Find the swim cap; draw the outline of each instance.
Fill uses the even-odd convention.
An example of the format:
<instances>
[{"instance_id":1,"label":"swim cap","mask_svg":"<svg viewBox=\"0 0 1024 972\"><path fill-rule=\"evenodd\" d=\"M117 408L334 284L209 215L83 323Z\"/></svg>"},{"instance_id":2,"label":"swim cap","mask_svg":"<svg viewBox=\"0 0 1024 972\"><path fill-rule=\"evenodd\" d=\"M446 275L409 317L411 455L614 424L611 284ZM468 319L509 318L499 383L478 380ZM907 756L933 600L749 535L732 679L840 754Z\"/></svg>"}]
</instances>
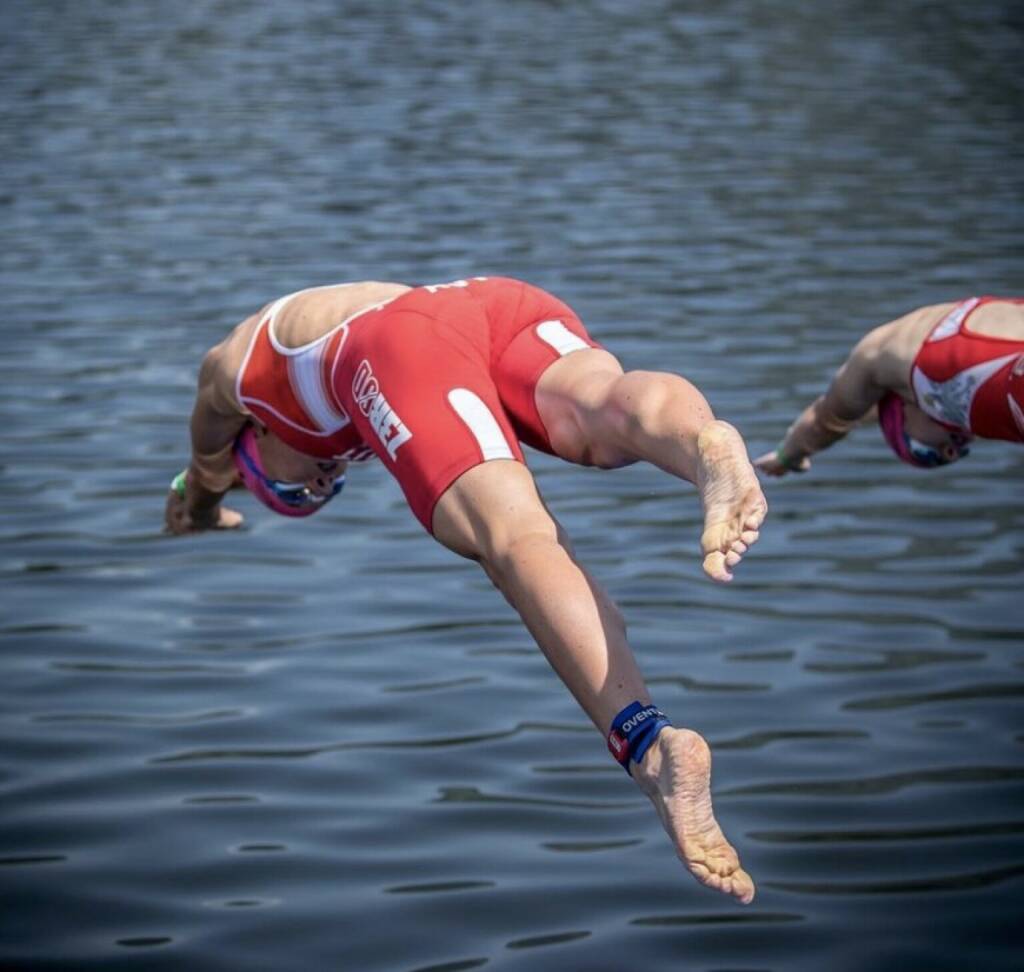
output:
<instances>
[{"instance_id":1,"label":"swim cap","mask_svg":"<svg viewBox=\"0 0 1024 972\"><path fill-rule=\"evenodd\" d=\"M933 468L937 466L946 465L969 454L967 444L969 437L954 433L950 433L956 454L950 458L937 448L928 444L919 442L908 435L905 429L904 399L890 390L878 403L878 419L884 438L896 455L904 462L918 468Z\"/></svg>"},{"instance_id":2,"label":"swim cap","mask_svg":"<svg viewBox=\"0 0 1024 972\"><path fill-rule=\"evenodd\" d=\"M233 447L233 457L236 468L246 488L266 507L281 515L291 517L303 517L311 515L319 510L342 489L345 479L344 474L334 481L334 493L324 498L313 493L302 483L291 483L272 479L267 475L260 458L255 432L252 425L247 425L237 437Z\"/></svg>"}]
</instances>

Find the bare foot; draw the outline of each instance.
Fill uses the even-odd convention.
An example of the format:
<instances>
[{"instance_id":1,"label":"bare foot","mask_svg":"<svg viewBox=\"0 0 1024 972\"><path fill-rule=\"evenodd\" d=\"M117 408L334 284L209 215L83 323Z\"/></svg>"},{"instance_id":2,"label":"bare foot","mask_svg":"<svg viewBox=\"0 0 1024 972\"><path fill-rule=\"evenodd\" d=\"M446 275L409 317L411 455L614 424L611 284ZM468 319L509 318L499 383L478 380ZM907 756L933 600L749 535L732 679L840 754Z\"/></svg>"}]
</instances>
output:
<instances>
[{"instance_id":1,"label":"bare foot","mask_svg":"<svg viewBox=\"0 0 1024 972\"><path fill-rule=\"evenodd\" d=\"M701 494L704 510L704 529L701 539L704 571L714 579L724 583L732 580L731 568L735 567L749 547L758 539L758 531L767 511L767 504L742 438L734 427L723 421L716 420L709 423L701 430L698 440L697 486Z\"/></svg>"},{"instance_id":2,"label":"bare foot","mask_svg":"<svg viewBox=\"0 0 1024 972\"><path fill-rule=\"evenodd\" d=\"M686 729L664 728L639 765L632 764L632 775L653 803L679 857L700 883L735 897L740 903L748 904L754 899L755 889L752 879L740 866L737 853L725 838L714 817L710 789L711 754L708 745L698 733Z\"/></svg>"}]
</instances>

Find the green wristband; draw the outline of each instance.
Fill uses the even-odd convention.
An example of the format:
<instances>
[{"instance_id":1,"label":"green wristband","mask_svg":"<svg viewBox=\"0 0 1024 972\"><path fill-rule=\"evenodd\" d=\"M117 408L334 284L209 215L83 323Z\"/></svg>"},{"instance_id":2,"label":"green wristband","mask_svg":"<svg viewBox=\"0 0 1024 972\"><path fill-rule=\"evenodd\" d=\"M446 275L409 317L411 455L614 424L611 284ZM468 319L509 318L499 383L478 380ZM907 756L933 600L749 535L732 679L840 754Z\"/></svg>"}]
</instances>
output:
<instances>
[{"instance_id":1,"label":"green wristband","mask_svg":"<svg viewBox=\"0 0 1024 972\"><path fill-rule=\"evenodd\" d=\"M188 469L186 469L178 473L172 480L170 484L170 490L174 492L180 499L185 499L187 476Z\"/></svg>"},{"instance_id":2,"label":"green wristband","mask_svg":"<svg viewBox=\"0 0 1024 972\"><path fill-rule=\"evenodd\" d=\"M781 441L775 450L775 457L781 465L790 472L798 472L802 471L802 460L795 462L785 454L782 448L782 443Z\"/></svg>"}]
</instances>

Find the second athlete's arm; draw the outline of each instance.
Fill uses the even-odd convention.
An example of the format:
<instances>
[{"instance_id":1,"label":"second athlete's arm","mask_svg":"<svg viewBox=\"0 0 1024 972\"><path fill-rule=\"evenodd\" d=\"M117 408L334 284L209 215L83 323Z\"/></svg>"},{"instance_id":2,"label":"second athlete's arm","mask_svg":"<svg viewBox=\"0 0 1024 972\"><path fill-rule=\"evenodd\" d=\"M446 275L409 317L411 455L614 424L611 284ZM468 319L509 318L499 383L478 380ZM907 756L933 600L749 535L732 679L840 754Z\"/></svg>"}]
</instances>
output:
<instances>
[{"instance_id":1,"label":"second athlete's arm","mask_svg":"<svg viewBox=\"0 0 1024 972\"><path fill-rule=\"evenodd\" d=\"M874 329L859 341L835 376L827 390L806 408L793 423L776 449L757 460L756 466L769 475L783 475L787 472L806 470L810 465L810 456L832 445L847 435L877 403L887 389L878 379L879 366L892 333L895 322Z\"/></svg>"}]
</instances>

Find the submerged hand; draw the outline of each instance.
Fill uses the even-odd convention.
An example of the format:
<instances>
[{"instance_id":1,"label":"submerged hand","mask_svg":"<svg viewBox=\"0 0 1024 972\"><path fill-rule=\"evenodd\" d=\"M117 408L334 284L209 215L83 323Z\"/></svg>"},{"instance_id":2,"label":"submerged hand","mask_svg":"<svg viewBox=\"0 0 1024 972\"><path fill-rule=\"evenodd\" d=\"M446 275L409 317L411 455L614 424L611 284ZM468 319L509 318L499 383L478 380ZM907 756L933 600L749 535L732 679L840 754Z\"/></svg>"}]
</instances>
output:
<instances>
[{"instance_id":1,"label":"submerged hand","mask_svg":"<svg viewBox=\"0 0 1024 972\"><path fill-rule=\"evenodd\" d=\"M808 457L804 457L797 462L788 462L781 458L778 450L773 450L756 459L753 464L763 474L774 477L780 477L793 472L803 473L810 469L812 463Z\"/></svg>"},{"instance_id":2,"label":"submerged hand","mask_svg":"<svg viewBox=\"0 0 1024 972\"><path fill-rule=\"evenodd\" d=\"M183 535L213 529L221 530L238 528L243 522L242 514L218 504L205 515L198 516L189 512L185 499L172 489L168 493L165 509L165 531L175 535Z\"/></svg>"}]
</instances>

